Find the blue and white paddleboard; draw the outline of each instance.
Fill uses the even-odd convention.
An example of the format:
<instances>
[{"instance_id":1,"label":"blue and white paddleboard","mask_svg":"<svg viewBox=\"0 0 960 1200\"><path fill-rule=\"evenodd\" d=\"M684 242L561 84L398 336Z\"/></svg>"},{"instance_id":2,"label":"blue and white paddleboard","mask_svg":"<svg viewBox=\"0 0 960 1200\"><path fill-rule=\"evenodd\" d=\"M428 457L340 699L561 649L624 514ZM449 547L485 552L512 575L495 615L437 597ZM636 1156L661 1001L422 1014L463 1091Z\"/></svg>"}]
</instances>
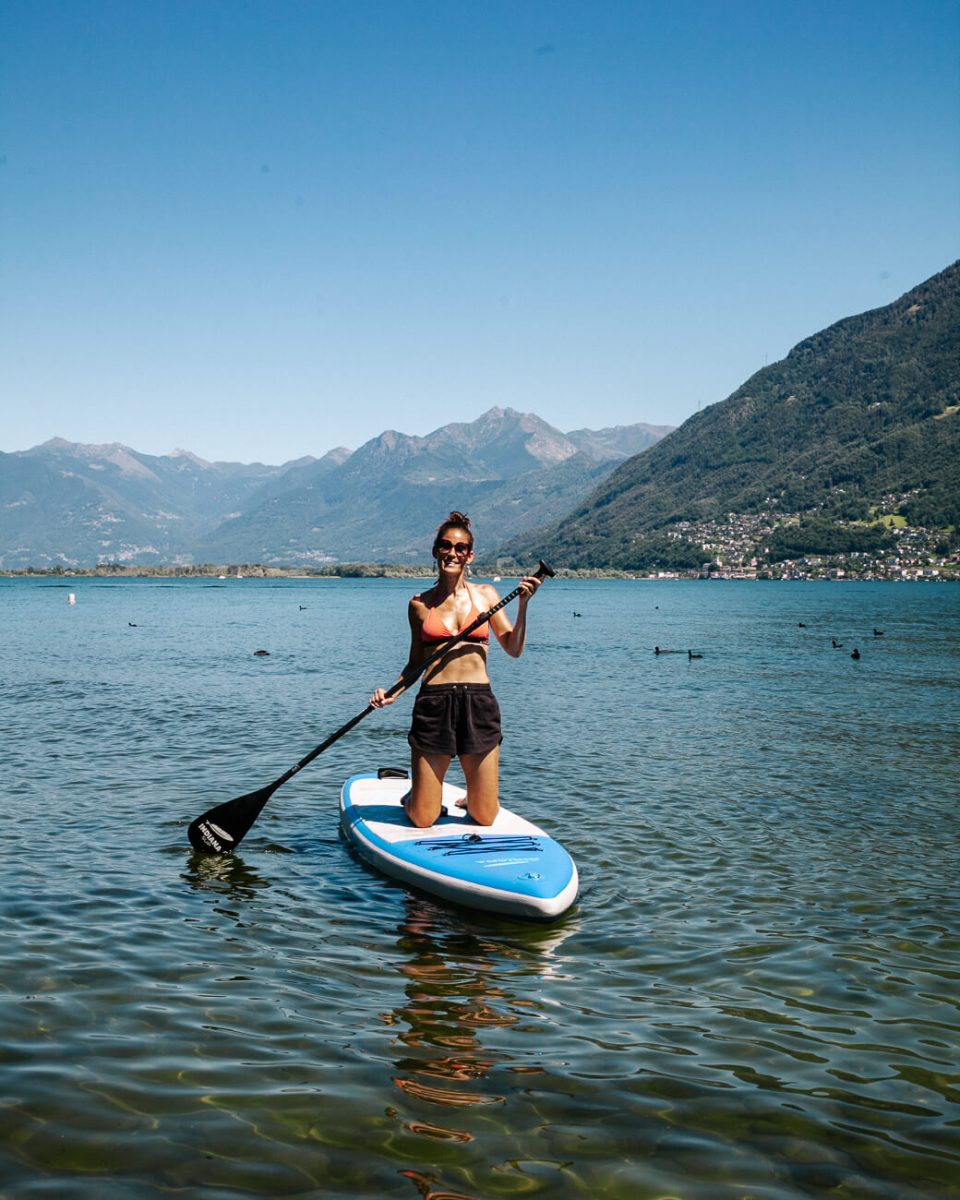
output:
<instances>
[{"instance_id":1,"label":"blue and white paddleboard","mask_svg":"<svg viewBox=\"0 0 960 1200\"><path fill-rule=\"evenodd\" d=\"M477 826L455 802L467 795L461 787L443 783L443 811L435 826L419 829L410 824L400 802L410 786L410 779L391 777L379 778L377 772L353 775L343 786L340 803L341 826L346 839L362 859L385 874L448 901L494 913L541 920L555 919L572 906L579 890L578 869L565 849L542 829L503 807L492 826Z\"/></svg>"}]
</instances>

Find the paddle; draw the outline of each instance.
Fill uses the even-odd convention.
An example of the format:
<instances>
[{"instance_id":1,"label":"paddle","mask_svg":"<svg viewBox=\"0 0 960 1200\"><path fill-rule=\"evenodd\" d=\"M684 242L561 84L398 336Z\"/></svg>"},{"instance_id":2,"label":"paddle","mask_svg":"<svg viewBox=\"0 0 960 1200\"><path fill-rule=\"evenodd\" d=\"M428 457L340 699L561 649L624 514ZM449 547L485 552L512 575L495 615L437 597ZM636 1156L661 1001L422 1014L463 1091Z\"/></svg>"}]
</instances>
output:
<instances>
[{"instance_id":1,"label":"paddle","mask_svg":"<svg viewBox=\"0 0 960 1200\"><path fill-rule=\"evenodd\" d=\"M195 851L207 854L222 854L232 852L249 830L274 792L354 727L375 708L371 703L272 783L267 786L214 807L192 822L188 829L188 838ZM389 697L409 686L434 662L445 654L453 645L466 637L516 597L522 589L518 586L495 605L462 630L439 643L419 667L402 677L385 693ZM556 574L542 559L534 575L541 580Z\"/></svg>"}]
</instances>

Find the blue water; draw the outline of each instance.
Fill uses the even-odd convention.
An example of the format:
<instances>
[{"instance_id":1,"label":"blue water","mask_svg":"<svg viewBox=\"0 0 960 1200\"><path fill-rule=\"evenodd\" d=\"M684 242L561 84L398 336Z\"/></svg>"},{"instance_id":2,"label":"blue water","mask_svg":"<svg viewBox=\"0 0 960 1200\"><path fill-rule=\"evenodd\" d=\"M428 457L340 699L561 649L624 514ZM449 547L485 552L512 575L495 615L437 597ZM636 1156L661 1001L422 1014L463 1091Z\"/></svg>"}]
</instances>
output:
<instances>
[{"instance_id":1,"label":"blue water","mask_svg":"<svg viewBox=\"0 0 960 1200\"><path fill-rule=\"evenodd\" d=\"M233 860L196 859L185 842L186 825L209 806L268 783L365 706L371 688L393 682L406 658L405 608L412 581L0 580L0 779L5 877L0 914L0 1196L17 1197L475 1197L743 1200L804 1197L913 1200L960 1196L959 586L945 585L549 581L531 607L528 652L516 663L494 649L490 666L504 716L503 799L560 838L578 861L584 886L577 908L545 928L447 908L368 871L337 836L340 782L357 769L405 763L409 698L369 717L275 795Z\"/></svg>"}]
</instances>

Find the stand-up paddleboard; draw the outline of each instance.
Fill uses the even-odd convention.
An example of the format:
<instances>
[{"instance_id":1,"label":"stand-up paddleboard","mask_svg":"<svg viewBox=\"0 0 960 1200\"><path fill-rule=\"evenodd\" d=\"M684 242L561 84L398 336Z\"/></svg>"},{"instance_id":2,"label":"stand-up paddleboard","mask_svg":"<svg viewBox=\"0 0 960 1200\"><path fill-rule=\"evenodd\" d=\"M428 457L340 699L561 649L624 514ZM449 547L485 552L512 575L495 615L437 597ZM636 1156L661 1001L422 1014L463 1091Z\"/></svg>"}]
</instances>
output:
<instances>
[{"instance_id":1,"label":"stand-up paddleboard","mask_svg":"<svg viewBox=\"0 0 960 1200\"><path fill-rule=\"evenodd\" d=\"M451 902L499 914L542 920L554 919L571 907L577 897L579 884L577 868L565 848L531 822L502 807L491 826L477 826L455 802L466 797L463 788L443 783L443 813L434 826L418 830L406 818L401 801L410 788L410 779L377 772L353 775L343 786L340 802L341 827L348 842L367 863L394 878Z\"/></svg>"}]
</instances>

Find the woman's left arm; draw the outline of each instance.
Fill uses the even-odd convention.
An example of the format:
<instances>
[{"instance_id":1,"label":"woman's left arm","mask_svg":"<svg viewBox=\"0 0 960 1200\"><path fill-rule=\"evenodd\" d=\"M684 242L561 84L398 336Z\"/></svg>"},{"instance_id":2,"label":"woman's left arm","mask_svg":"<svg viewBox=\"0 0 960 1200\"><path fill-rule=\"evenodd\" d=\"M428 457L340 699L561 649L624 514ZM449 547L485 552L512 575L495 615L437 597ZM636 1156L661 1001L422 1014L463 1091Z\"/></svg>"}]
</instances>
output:
<instances>
[{"instance_id":1,"label":"woman's left arm","mask_svg":"<svg viewBox=\"0 0 960 1200\"><path fill-rule=\"evenodd\" d=\"M493 616L491 624L500 644L509 656L519 658L524 648L526 633L526 611L529 602L540 586L541 580L536 576L529 576L521 580L517 616L515 624L511 623L503 610ZM497 602L496 592L490 587L489 592L493 593L493 603Z\"/></svg>"}]
</instances>

